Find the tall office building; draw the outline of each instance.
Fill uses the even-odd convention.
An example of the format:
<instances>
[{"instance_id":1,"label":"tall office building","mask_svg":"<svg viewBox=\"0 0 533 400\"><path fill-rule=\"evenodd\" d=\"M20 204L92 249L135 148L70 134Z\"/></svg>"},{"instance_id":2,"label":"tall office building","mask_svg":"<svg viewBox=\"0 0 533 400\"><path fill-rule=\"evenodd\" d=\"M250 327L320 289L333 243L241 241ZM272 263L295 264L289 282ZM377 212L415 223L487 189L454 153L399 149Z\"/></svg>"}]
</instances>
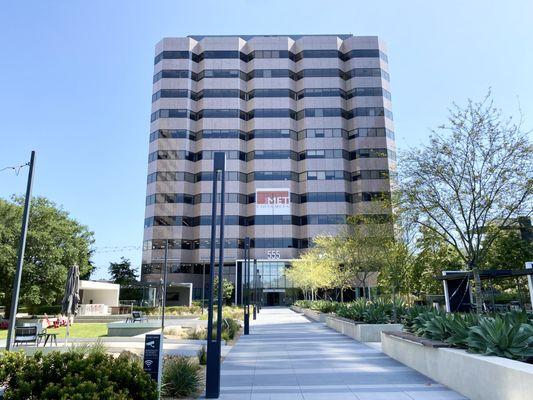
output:
<instances>
[{"instance_id":1,"label":"tall office building","mask_svg":"<svg viewBox=\"0 0 533 400\"><path fill-rule=\"evenodd\" d=\"M143 255L142 281L159 283L165 243L168 239L168 276L175 289L169 288L168 302L180 303L179 284L192 284L194 298L201 298L204 273L208 274L213 152L224 151L226 155L225 277L236 283L235 299L240 300L242 282L241 275L244 237L251 237L251 258L257 259L256 280L266 304L275 304L294 299L295 293L292 283L283 275L292 260L308 247L313 237L322 233L334 233L345 227L347 215L377 213L375 201L390 193L392 172L395 168L395 150L387 58L384 43L377 38L335 34L325 35L190 36L183 38L165 38L156 45L154 68Z\"/></svg>"}]
</instances>

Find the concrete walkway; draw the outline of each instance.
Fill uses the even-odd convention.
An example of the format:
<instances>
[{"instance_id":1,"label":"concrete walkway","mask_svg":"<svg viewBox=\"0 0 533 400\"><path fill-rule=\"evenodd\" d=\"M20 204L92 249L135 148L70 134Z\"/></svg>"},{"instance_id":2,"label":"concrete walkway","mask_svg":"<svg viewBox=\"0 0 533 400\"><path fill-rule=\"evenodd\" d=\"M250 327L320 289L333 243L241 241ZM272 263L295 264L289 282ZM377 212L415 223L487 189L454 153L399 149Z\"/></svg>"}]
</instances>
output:
<instances>
[{"instance_id":1,"label":"concrete walkway","mask_svg":"<svg viewBox=\"0 0 533 400\"><path fill-rule=\"evenodd\" d=\"M286 308L264 308L252 324L249 336L242 336L221 365L221 400L267 400L350 400L453 400L465 398L387 356L375 348L367 346L330 329L322 323L311 322L306 318Z\"/></svg>"}]
</instances>

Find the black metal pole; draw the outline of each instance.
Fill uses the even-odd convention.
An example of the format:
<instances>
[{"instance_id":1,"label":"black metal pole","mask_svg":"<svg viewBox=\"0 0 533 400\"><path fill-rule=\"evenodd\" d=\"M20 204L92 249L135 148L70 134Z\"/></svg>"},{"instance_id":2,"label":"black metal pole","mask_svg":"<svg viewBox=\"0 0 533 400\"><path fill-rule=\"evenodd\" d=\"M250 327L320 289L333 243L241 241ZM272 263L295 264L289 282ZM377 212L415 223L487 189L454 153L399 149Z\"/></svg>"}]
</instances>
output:
<instances>
[{"instance_id":1,"label":"black metal pole","mask_svg":"<svg viewBox=\"0 0 533 400\"><path fill-rule=\"evenodd\" d=\"M167 271L168 249L168 239L166 239L165 242L164 254L164 258L163 269L164 267L163 276L162 299L161 330L161 334L165 333L164 332L165 316L166 296L167 284Z\"/></svg>"},{"instance_id":2,"label":"black metal pole","mask_svg":"<svg viewBox=\"0 0 533 400\"><path fill-rule=\"evenodd\" d=\"M203 316L205 305L205 262L202 263L203 268L202 273L202 308L201 313Z\"/></svg>"},{"instance_id":3,"label":"black metal pole","mask_svg":"<svg viewBox=\"0 0 533 400\"><path fill-rule=\"evenodd\" d=\"M19 243L17 264L13 286L12 300L11 304L9 324L6 345L6 350L10 351L13 345L17 311L24 257L27 232L29 220L29 215L31 204L31 198L35 160L35 151L32 150L29 165L29 169L26 192L23 215L21 234Z\"/></svg>"},{"instance_id":4,"label":"black metal pole","mask_svg":"<svg viewBox=\"0 0 533 400\"><path fill-rule=\"evenodd\" d=\"M223 277L224 255L224 242L225 208L225 153L221 152L217 152L214 156L219 158L221 174L221 187L220 204L221 202L220 210L220 231L219 235L220 239L219 256L219 269L218 276L219 274L217 321L217 354L218 366L219 388L220 386L220 365L221 351L222 331L223 309Z\"/></svg>"},{"instance_id":5,"label":"black metal pole","mask_svg":"<svg viewBox=\"0 0 533 400\"><path fill-rule=\"evenodd\" d=\"M245 238L245 250L244 255L245 253L244 266L244 278L243 282L244 296L244 335L249 335L249 300L250 302L249 295L249 263L250 243L250 239L247 235Z\"/></svg>"},{"instance_id":6,"label":"black metal pole","mask_svg":"<svg viewBox=\"0 0 533 400\"><path fill-rule=\"evenodd\" d=\"M225 152L214 152L212 206L211 226L210 265L210 281L208 313L207 352L206 379L206 398L218 398L220 393L220 366L222 323L222 288L224 253L224 215L225 209L224 205L225 187ZM216 212L217 190L218 171L221 171L221 212L219 266L218 307L217 312L217 325L216 340L213 340L213 318L214 314L213 305L215 261L216 241Z\"/></svg>"},{"instance_id":7,"label":"black metal pole","mask_svg":"<svg viewBox=\"0 0 533 400\"><path fill-rule=\"evenodd\" d=\"M253 277L253 283L254 281L253 288L254 297L253 312L253 320L256 320L258 310L257 309L258 305L257 292L257 284L258 286L257 275L258 272L257 267L257 259L254 259L253 268L254 272Z\"/></svg>"},{"instance_id":8,"label":"black metal pole","mask_svg":"<svg viewBox=\"0 0 533 400\"><path fill-rule=\"evenodd\" d=\"M217 192L217 177L218 173L215 167L213 173L212 203L211 226L210 259L210 272L208 298L208 315L207 338L207 350L206 373L206 398L218 398L220 385L216 364L220 361L215 358L217 357L216 344L212 339L213 331L213 314L214 274L216 231L216 210L217 206L216 202ZM214 165L216 168L216 159Z\"/></svg>"}]
</instances>

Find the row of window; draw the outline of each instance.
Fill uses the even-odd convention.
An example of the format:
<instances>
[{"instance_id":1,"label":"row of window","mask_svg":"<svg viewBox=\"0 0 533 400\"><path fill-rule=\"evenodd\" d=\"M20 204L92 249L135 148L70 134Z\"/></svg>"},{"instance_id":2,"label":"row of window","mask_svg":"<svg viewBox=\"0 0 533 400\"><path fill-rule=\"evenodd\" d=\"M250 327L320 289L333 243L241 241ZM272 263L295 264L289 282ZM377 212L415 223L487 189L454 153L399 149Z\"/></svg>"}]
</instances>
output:
<instances>
[{"instance_id":1,"label":"row of window","mask_svg":"<svg viewBox=\"0 0 533 400\"><path fill-rule=\"evenodd\" d=\"M248 62L254 59L288 59L297 62L305 58L337 58L343 61L347 61L353 58L380 58L388 62L386 54L378 49L356 49L344 53L338 50L332 49L327 50L304 50L296 53L286 50L256 50L246 54L239 51L223 50L216 50L204 51L198 54L188 51L173 51L165 50L154 57L154 65L165 59L186 59L198 63L206 59L239 59L244 62Z\"/></svg>"},{"instance_id":2,"label":"row of window","mask_svg":"<svg viewBox=\"0 0 533 400\"><path fill-rule=\"evenodd\" d=\"M315 69L305 69L295 72L288 69L257 69L247 73L237 69L206 69L198 73L188 70L165 69L160 71L153 76L153 84L164 78L175 78L190 79L197 82L205 78L238 78L244 81L249 81L255 78L289 78L295 81L305 78L314 77L335 77L347 80L357 77L381 77L389 82L390 78L388 73L380 68L355 68L346 72L336 68L317 68Z\"/></svg>"},{"instance_id":3,"label":"row of window","mask_svg":"<svg viewBox=\"0 0 533 400\"><path fill-rule=\"evenodd\" d=\"M396 155L394 151L384 148L369 148L367 149L358 149L350 152L342 149L333 149L307 150L299 153L291 150L255 150L248 153L236 150L210 150L195 152L197 153L184 150L160 150L150 153L148 159L148 163L160 160L185 160L195 162L202 160L212 160L215 152L225 151L226 159L237 159L246 162L258 159L289 159L295 161L300 161L308 159L336 159L341 158L347 160L352 160L364 158L384 158L388 157L395 161Z\"/></svg>"},{"instance_id":4,"label":"row of window","mask_svg":"<svg viewBox=\"0 0 533 400\"><path fill-rule=\"evenodd\" d=\"M292 238L250 238L250 248L294 248L299 249L308 248L309 244L311 240L306 238L302 239ZM210 249L210 239L204 239L195 239L191 240L183 239L168 239L168 248L172 250L185 250ZM165 239L146 240L143 244L143 250L159 250L165 248ZM229 249L233 249L237 248L244 249L244 240L235 238L224 238L224 248ZM216 238L216 247L220 248L220 240Z\"/></svg>"},{"instance_id":5,"label":"row of window","mask_svg":"<svg viewBox=\"0 0 533 400\"><path fill-rule=\"evenodd\" d=\"M393 115L391 111L383 107L359 107L351 110L346 110L339 108L308 108L297 112L290 109L257 109L247 112L237 109L204 109L197 112L185 109L159 109L151 114L151 123L160 118L188 118L195 121L205 118L238 118L247 121L256 118L290 118L294 120L300 120L307 117L314 117L318 118L327 117L341 117L345 119L351 119L355 117L365 117L384 116L392 121Z\"/></svg>"},{"instance_id":6,"label":"row of window","mask_svg":"<svg viewBox=\"0 0 533 400\"><path fill-rule=\"evenodd\" d=\"M225 225L254 226L252 225L294 225L298 226L327 224L329 225L346 224L347 215L339 214L321 214L317 215L306 215L302 216L290 215L260 215L252 216L226 215L224 219ZM145 219L144 227L147 228L157 226L183 226L188 227L207 226L211 225L211 215L203 215L194 217L182 216L158 216L150 217ZM220 224L220 217L217 217L217 224Z\"/></svg>"},{"instance_id":7,"label":"row of window","mask_svg":"<svg viewBox=\"0 0 533 400\"><path fill-rule=\"evenodd\" d=\"M351 139L361 137L387 137L394 140L394 132L386 128L358 128L350 131L340 128L318 128L314 129L305 129L300 131L296 131L288 129L258 129L247 132L241 130L221 129L217 129L201 130L197 132L186 130L176 130L160 129L155 131L150 134L150 142L160 139L166 139L170 138L175 139L188 139L194 141L205 139L240 139L245 141L264 138L273 138L275 139L288 138L295 140L301 140L307 138L326 138L341 137L345 139Z\"/></svg>"},{"instance_id":8,"label":"row of window","mask_svg":"<svg viewBox=\"0 0 533 400\"><path fill-rule=\"evenodd\" d=\"M389 179L390 175L389 170L362 170L351 173L347 171L339 170L328 170L326 171L309 171L300 173L288 171L259 171L248 173L243 173L235 171L226 171L225 178L228 181L239 181L244 183L255 181L293 181L297 182L313 180L338 180L353 181L375 179ZM195 183L203 181L213 181L213 172L201 172L197 173L166 171L150 173L147 178L147 183L152 183L158 181L183 181L191 183Z\"/></svg>"},{"instance_id":9,"label":"row of window","mask_svg":"<svg viewBox=\"0 0 533 400\"><path fill-rule=\"evenodd\" d=\"M353 203L385 200L390 198L390 192L363 192L350 194L345 192L310 192L301 194L293 193L290 194L290 202L294 204L300 204L316 202L340 202ZM204 203L212 203L212 193L204 193L193 195L181 193L158 193L146 196L146 205L180 203L193 205ZM255 203L255 193L250 194L232 193L225 193L225 203L237 203L246 205ZM219 194L218 199L221 199Z\"/></svg>"},{"instance_id":10,"label":"row of window","mask_svg":"<svg viewBox=\"0 0 533 400\"><path fill-rule=\"evenodd\" d=\"M338 88L318 88L306 89L296 92L290 89L257 89L247 92L237 89L206 89L196 92L186 89L161 89L152 95L152 103L161 98L188 98L194 101L198 101L204 98L239 98L246 101L256 98L287 97L296 100L300 100L306 97L340 97L346 100L356 97L381 96L391 100L391 93L380 87L362 87L352 89L348 91Z\"/></svg>"}]
</instances>

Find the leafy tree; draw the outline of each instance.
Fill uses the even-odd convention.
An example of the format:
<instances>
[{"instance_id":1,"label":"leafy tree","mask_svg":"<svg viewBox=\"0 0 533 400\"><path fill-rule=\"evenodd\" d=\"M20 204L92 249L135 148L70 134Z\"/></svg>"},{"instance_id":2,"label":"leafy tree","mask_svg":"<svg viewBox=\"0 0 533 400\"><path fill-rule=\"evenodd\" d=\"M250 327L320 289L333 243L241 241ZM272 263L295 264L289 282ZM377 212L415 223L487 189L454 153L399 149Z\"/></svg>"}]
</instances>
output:
<instances>
[{"instance_id":1,"label":"leafy tree","mask_svg":"<svg viewBox=\"0 0 533 400\"><path fill-rule=\"evenodd\" d=\"M137 281L137 275L134 267L132 267L130 260L122 256L120 262L111 262L108 269L112 279L114 283L121 284L129 284Z\"/></svg>"},{"instance_id":2,"label":"leafy tree","mask_svg":"<svg viewBox=\"0 0 533 400\"><path fill-rule=\"evenodd\" d=\"M453 247L432 230L422 227L420 236L416 240L415 248L416 254L411 264L411 267L408 272L409 276L408 280L411 293L420 296L428 294L443 294L443 283L434 278L442 275L442 271L449 270L461 270L463 265L462 259Z\"/></svg>"},{"instance_id":3,"label":"leafy tree","mask_svg":"<svg viewBox=\"0 0 533 400\"><path fill-rule=\"evenodd\" d=\"M449 244L459 255L466 269L474 273L476 308L481 313L483 300L479 272L493 243L503 232L497 229L487 230L492 226L504 226L514 217L531 214L531 196L533 189L533 150L527 134L522 132L521 123L515 123L510 119L503 118L500 111L494 107L490 93L482 101L477 103L470 100L465 108L455 106L450 112L448 125L444 125L430 137L429 144L410 150L402 157L403 179L402 183L406 201L417 223L433 231Z\"/></svg>"},{"instance_id":4,"label":"leafy tree","mask_svg":"<svg viewBox=\"0 0 533 400\"><path fill-rule=\"evenodd\" d=\"M121 299L130 300L142 300L142 289L130 287L138 282L135 268L132 265L130 260L122 256L120 262L111 262L109 266L108 270L114 283L121 285L120 296Z\"/></svg>"},{"instance_id":5,"label":"leafy tree","mask_svg":"<svg viewBox=\"0 0 533 400\"><path fill-rule=\"evenodd\" d=\"M486 269L524 269L525 262L533 260L533 243L522 239L519 232L516 230L505 230L495 239L487 254L483 267Z\"/></svg>"},{"instance_id":6,"label":"leafy tree","mask_svg":"<svg viewBox=\"0 0 533 400\"><path fill-rule=\"evenodd\" d=\"M325 289L333 287L335 276L335 261L331 255L332 243L336 238L329 236L317 236L314 240L314 246L301 254L298 260L294 261L291 267L287 272L287 278L291 280L294 284L302 289L304 296L313 299L315 299L317 289Z\"/></svg>"},{"instance_id":7,"label":"leafy tree","mask_svg":"<svg viewBox=\"0 0 533 400\"><path fill-rule=\"evenodd\" d=\"M343 301L343 290L359 287L368 288L370 279L376 277L383 264L383 246L392 239L392 226L389 221L376 221L374 217L363 215L348 218L348 227L336 235L320 235L314 238L313 247L302 254L298 260L294 262L288 273L289 278L306 293L310 293L313 299L317 289L341 288L341 301Z\"/></svg>"},{"instance_id":8,"label":"leafy tree","mask_svg":"<svg viewBox=\"0 0 533 400\"><path fill-rule=\"evenodd\" d=\"M505 229L497 239L493 243L487 254L483 267L485 269L524 269L525 262L533 260L533 242L529 241L523 240L517 229ZM501 290L512 289L516 289L517 283L514 279L507 279L494 281L495 287ZM525 278L518 278L518 284L523 284L526 282ZM495 229L501 229L500 227Z\"/></svg>"},{"instance_id":9,"label":"leafy tree","mask_svg":"<svg viewBox=\"0 0 533 400\"><path fill-rule=\"evenodd\" d=\"M20 301L22 305L34 306L42 304L50 305L60 301L64 290L68 269L75 264L79 265L81 277L88 277L94 268L90 261L92 251L91 247L94 242L93 233L88 230L86 226L80 224L65 211L49 200L43 197L37 197L32 200L21 284ZM23 209L23 198L13 196L11 200L0 199L0 278L0 292L4 294L2 301L8 315L11 302L13 280L15 272Z\"/></svg>"},{"instance_id":10,"label":"leafy tree","mask_svg":"<svg viewBox=\"0 0 533 400\"><path fill-rule=\"evenodd\" d=\"M223 278L222 283L223 288L222 289L222 294L223 302L227 304L231 302L234 289L234 285L228 280L225 278ZM218 297L218 292L219 280L218 276L215 276L214 278L213 297L213 301L216 302Z\"/></svg>"},{"instance_id":11,"label":"leafy tree","mask_svg":"<svg viewBox=\"0 0 533 400\"><path fill-rule=\"evenodd\" d=\"M362 287L366 293L365 289L369 287L370 279L376 279L384 265L384 254L383 249L394 240L392 220L387 220L381 221L370 215L356 215L348 218L348 228L344 233L341 262L343 266L353 278L356 286Z\"/></svg>"}]
</instances>

